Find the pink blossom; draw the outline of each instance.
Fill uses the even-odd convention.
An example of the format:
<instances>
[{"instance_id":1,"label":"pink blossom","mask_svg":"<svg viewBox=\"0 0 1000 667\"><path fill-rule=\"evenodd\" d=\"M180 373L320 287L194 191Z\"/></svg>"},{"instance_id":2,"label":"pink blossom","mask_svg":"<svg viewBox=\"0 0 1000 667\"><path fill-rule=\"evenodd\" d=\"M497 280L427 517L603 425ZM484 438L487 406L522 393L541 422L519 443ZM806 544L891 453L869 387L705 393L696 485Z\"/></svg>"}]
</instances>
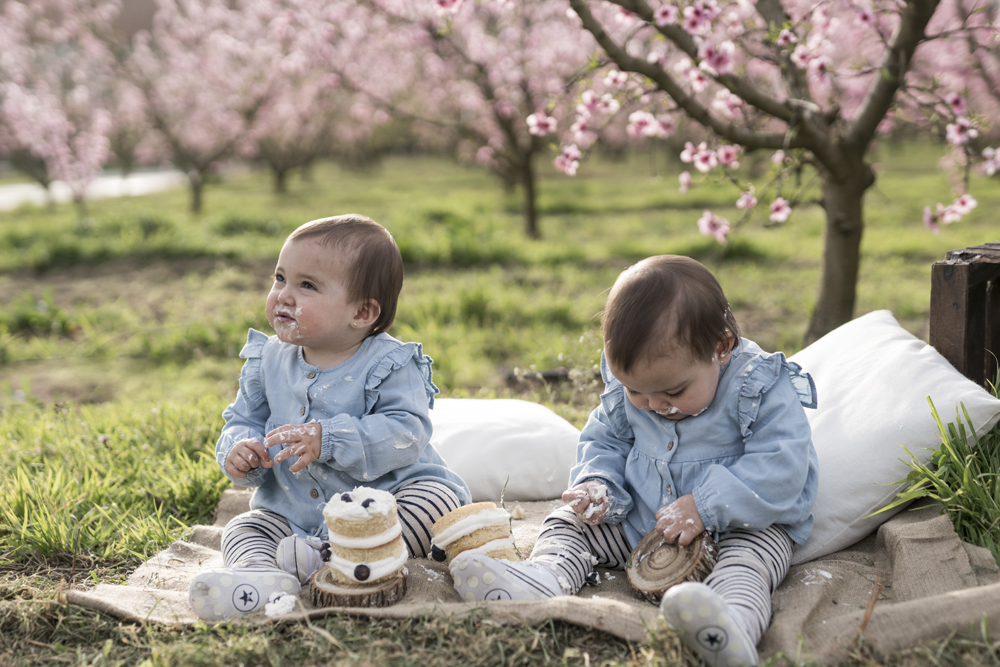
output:
<instances>
[{"instance_id":1,"label":"pink blossom","mask_svg":"<svg viewBox=\"0 0 1000 667\"><path fill-rule=\"evenodd\" d=\"M708 42L704 42L699 49L699 56L702 60L700 66L711 74L726 74L733 70L735 63L733 56L735 49L733 42L727 40L716 46Z\"/></svg>"},{"instance_id":2,"label":"pink blossom","mask_svg":"<svg viewBox=\"0 0 1000 667\"><path fill-rule=\"evenodd\" d=\"M550 133L555 132L557 128L557 122L554 117L547 116L544 111L540 111L528 116L526 120L530 134L538 136L545 136Z\"/></svg>"},{"instance_id":3,"label":"pink blossom","mask_svg":"<svg viewBox=\"0 0 1000 667\"><path fill-rule=\"evenodd\" d=\"M832 63L830 59L827 55L823 54L815 57L808 62L808 72L811 78L821 82L825 82L829 80L830 72L830 68Z\"/></svg>"},{"instance_id":4,"label":"pink blossom","mask_svg":"<svg viewBox=\"0 0 1000 667\"><path fill-rule=\"evenodd\" d=\"M697 170L703 173L706 173L719 164L716 152L707 148L703 141L699 146L698 152L694 156L693 162Z\"/></svg>"},{"instance_id":5,"label":"pink blossom","mask_svg":"<svg viewBox=\"0 0 1000 667\"><path fill-rule=\"evenodd\" d=\"M962 115L956 118L954 123L951 123L946 126L946 138L948 143L955 146L965 145L969 140L978 136L978 131L974 129L970 120Z\"/></svg>"},{"instance_id":6,"label":"pink blossom","mask_svg":"<svg viewBox=\"0 0 1000 667\"><path fill-rule=\"evenodd\" d=\"M797 36L792 32L786 29L782 29L776 40L777 45L784 48L796 43L798 40Z\"/></svg>"},{"instance_id":7,"label":"pink blossom","mask_svg":"<svg viewBox=\"0 0 1000 667\"><path fill-rule=\"evenodd\" d=\"M457 12L461 5L464 0L435 0L439 8L444 11L448 12L453 13Z\"/></svg>"},{"instance_id":8,"label":"pink blossom","mask_svg":"<svg viewBox=\"0 0 1000 667\"><path fill-rule=\"evenodd\" d=\"M969 213L977 206L978 202L973 198L971 194L966 193L955 199L951 206L951 208L961 215L963 216Z\"/></svg>"},{"instance_id":9,"label":"pink blossom","mask_svg":"<svg viewBox=\"0 0 1000 667\"><path fill-rule=\"evenodd\" d=\"M555 167L570 176L575 176L579 166L579 162L582 157L582 153L575 144L562 147L562 152L554 161Z\"/></svg>"},{"instance_id":10,"label":"pink blossom","mask_svg":"<svg viewBox=\"0 0 1000 667\"><path fill-rule=\"evenodd\" d=\"M960 116L964 115L966 108L966 101L964 97L957 93L952 92L945 96L945 100L951 109L951 110L956 116Z\"/></svg>"},{"instance_id":11,"label":"pink blossom","mask_svg":"<svg viewBox=\"0 0 1000 667\"><path fill-rule=\"evenodd\" d=\"M779 149L772 155L771 160L772 164L779 165L779 166L783 164L785 160L786 156L784 151Z\"/></svg>"},{"instance_id":12,"label":"pink blossom","mask_svg":"<svg viewBox=\"0 0 1000 667\"><path fill-rule=\"evenodd\" d=\"M676 25L679 19L679 12L676 6L668 4L664 4L654 12L654 19L657 26L662 27L669 25Z\"/></svg>"},{"instance_id":13,"label":"pink blossom","mask_svg":"<svg viewBox=\"0 0 1000 667\"><path fill-rule=\"evenodd\" d=\"M739 166L739 163L737 159L740 153L740 147L735 145L722 145L717 151L718 162L723 166L735 168Z\"/></svg>"},{"instance_id":14,"label":"pink blossom","mask_svg":"<svg viewBox=\"0 0 1000 667\"><path fill-rule=\"evenodd\" d=\"M619 87L625 84L628 79L628 74L612 68L606 75L604 81L605 85L611 87Z\"/></svg>"},{"instance_id":15,"label":"pink blossom","mask_svg":"<svg viewBox=\"0 0 1000 667\"><path fill-rule=\"evenodd\" d=\"M682 194L687 193L692 183L692 177L688 171L682 171L678 178L679 182L679 192Z\"/></svg>"},{"instance_id":16,"label":"pink blossom","mask_svg":"<svg viewBox=\"0 0 1000 667\"><path fill-rule=\"evenodd\" d=\"M804 44L798 44L791 55L792 62L800 69L805 69L808 65L813 56L809 49Z\"/></svg>"},{"instance_id":17,"label":"pink blossom","mask_svg":"<svg viewBox=\"0 0 1000 667\"><path fill-rule=\"evenodd\" d=\"M713 236L721 244L726 244L727 240L727 236L731 230L731 226L729 221L716 215L708 210L704 210L702 217L698 219L697 224L700 233L707 236Z\"/></svg>"},{"instance_id":18,"label":"pink blossom","mask_svg":"<svg viewBox=\"0 0 1000 667\"><path fill-rule=\"evenodd\" d=\"M983 170L987 175L991 176L1000 171L1000 151L991 147L988 147L983 150L982 156L984 159Z\"/></svg>"},{"instance_id":19,"label":"pink blossom","mask_svg":"<svg viewBox=\"0 0 1000 667\"><path fill-rule=\"evenodd\" d=\"M701 92L706 88L709 82L708 78L705 75L700 69L692 68L687 72L692 85L692 89L696 92Z\"/></svg>"},{"instance_id":20,"label":"pink blossom","mask_svg":"<svg viewBox=\"0 0 1000 667\"><path fill-rule=\"evenodd\" d=\"M757 205L758 201L755 195L754 187L751 183L748 190L743 192L736 204L737 208L742 209L748 209L753 208Z\"/></svg>"},{"instance_id":21,"label":"pink blossom","mask_svg":"<svg viewBox=\"0 0 1000 667\"><path fill-rule=\"evenodd\" d=\"M712 108L727 116L732 117L738 109L742 108L744 103L742 99L725 88L720 88L716 93L715 98L712 103Z\"/></svg>"},{"instance_id":22,"label":"pink blossom","mask_svg":"<svg viewBox=\"0 0 1000 667\"><path fill-rule=\"evenodd\" d=\"M718 16L719 12L717 4L712 0L698 0L691 6L685 7L683 11L684 20L683 25L684 29L695 35L699 35L707 33L711 27L711 22Z\"/></svg>"},{"instance_id":23,"label":"pink blossom","mask_svg":"<svg viewBox=\"0 0 1000 667\"><path fill-rule=\"evenodd\" d=\"M783 223L787 221L792 211L792 210L788 202L783 197L777 197L770 206L769 211L770 215L769 217L772 222Z\"/></svg>"},{"instance_id":24,"label":"pink blossom","mask_svg":"<svg viewBox=\"0 0 1000 667\"><path fill-rule=\"evenodd\" d=\"M875 27L875 15L869 8L860 8L855 16L855 20L860 24L869 27Z\"/></svg>"},{"instance_id":25,"label":"pink blossom","mask_svg":"<svg viewBox=\"0 0 1000 667\"><path fill-rule=\"evenodd\" d=\"M684 148L680 154L680 158L682 162L689 163L693 162L695 153L698 152L692 142L688 141L689 142L685 142Z\"/></svg>"},{"instance_id":26,"label":"pink blossom","mask_svg":"<svg viewBox=\"0 0 1000 667\"><path fill-rule=\"evenodd\" d=\"M931 206L925 206L923 213L923 222L925 226L930 229L937 235L940 231L940 227L937 220L937 216L932 211Z\"/></svg>"},{"instance_id":27,"label":"pink blossom","mask_svg":"<svg viewBox=\"0 0 1000 667\"><path fill-rule=\"evenodd\" d=\"M662 115L657 118L657 122L659 126L659 131L657 136L666 137L672 135L676 130L676 124L673 118L665 115Z\"/></svg>"},{"instance_id":28,"label":"pink blossom","mask_svg":"<svg viewBox=\"0 0 1000 667\"><path fill-rule=\"evenodd\" d=\"M627 132L631 137L646 136L650 136L649 128L651 128L655 122L655 118L651 113L644 111L637 111L630 114L628 121Z\"/></svg>"},{"instance_id":29,"label":"pink blossom","mask_svg":"<svg viewBox=\"0 0 1000 667\"><path fill-rule=\"evenodd\" d=\"M951 224L960 221L962 217L962 214L952 206L945 207L941 203L937 203L936 208L936 217L945 224Z\"/></svg>"}]
</instances>

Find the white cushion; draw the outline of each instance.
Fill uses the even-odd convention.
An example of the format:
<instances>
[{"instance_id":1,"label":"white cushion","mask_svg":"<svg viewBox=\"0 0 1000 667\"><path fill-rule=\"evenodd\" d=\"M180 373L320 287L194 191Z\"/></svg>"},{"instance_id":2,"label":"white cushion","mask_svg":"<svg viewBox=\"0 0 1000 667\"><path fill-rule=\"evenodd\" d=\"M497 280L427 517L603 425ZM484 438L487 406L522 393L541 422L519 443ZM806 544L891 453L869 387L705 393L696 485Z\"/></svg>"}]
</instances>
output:
<instances>
[{"instance_id":1,"label":"white cushion","mask_svg":"<svg viewBox=\"0 0 1000 667\"><path fill-rule=\"evenodd\" d=\"M935 349L902 329L889 311L876 311L846 323L790 358L815 378L818 396L818 409L806 410L819 462L819 491L814 509L815 527L808 541L796 549L792 563L801 563L840 550L865 537L902 508L868 516L889 504L901 487L891 484L905 478L910 469L903 462L911 459L901 447L905 446L925 464L940 443L939 432L926 397L930 396L944 422L956 421L956 407L963 402L969 413L978 436L986 433L1000 418L1000 401L962 375Z\"/></svg>"},{"instance_id":2,"label":"white cushion","mask_svg":"<svg viewBox=\"0 0 1000 667\"><path fill-rule=\"evenodd\" d=\"M517 399L436 399L431 414L434 430L431 442L452 469L465 480L471 491L473 502L488 501L498 502L506 481L505 500L541 500L558 498L567 487L570 468L574 465L576 449L580 433L573 425L543 405Z\"/></svg>"}]
</instances>

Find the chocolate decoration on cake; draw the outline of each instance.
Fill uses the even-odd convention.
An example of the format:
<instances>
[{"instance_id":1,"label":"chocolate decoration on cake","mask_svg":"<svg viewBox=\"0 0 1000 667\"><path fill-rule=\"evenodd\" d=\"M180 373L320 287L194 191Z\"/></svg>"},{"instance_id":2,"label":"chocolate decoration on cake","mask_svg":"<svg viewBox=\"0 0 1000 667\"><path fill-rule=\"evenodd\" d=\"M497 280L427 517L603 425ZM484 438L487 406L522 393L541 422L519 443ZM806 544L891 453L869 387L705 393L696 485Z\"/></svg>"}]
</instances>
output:
<instances>
[{"instance_id":1,"label":"chocolate decoration on cake","mask_svg":"<svg viewBox=\"0 0 1000 667\"><path fill-rule=\"evenodd\" d=\"M355 567L354 574L355 578L359 581L365 581L369 578L370 574L370 570L368 566L363 564L360 564Z\"/></svg>"},{"instance_id":2,"label":"chocolate decoration on cake","mask_svg":"<svg viewBox=\"0 0 1000 667\"><path fill-rule=\"evenodd\" d=\"M432 546L431 553L431 558L438 562L444 562L447 557L446 551L440 548L436 546Z\"/></svg>"},{"instance_id":3,"label":"chocolate decoration on cake","mask_svg":"<svg viewBox=\"0 0 1000 667\"><path fill-rule=\"evenodd\" d=\"M367 509L369 506L375 502L373 498L366 498L366 499L362 501L361 506Z\"/></svg>"},{"instance_id":4,"label":"chocolate decoration on cake","mask_svg":"<svg viewBox=\"0 0 1000 667\"><path fill-rule=\"evenodd\" d=\"M352 502L353 500L352 496L348 493L343 493L340 497L341 501L345 502Z\"/></svg>"}]
</instances>

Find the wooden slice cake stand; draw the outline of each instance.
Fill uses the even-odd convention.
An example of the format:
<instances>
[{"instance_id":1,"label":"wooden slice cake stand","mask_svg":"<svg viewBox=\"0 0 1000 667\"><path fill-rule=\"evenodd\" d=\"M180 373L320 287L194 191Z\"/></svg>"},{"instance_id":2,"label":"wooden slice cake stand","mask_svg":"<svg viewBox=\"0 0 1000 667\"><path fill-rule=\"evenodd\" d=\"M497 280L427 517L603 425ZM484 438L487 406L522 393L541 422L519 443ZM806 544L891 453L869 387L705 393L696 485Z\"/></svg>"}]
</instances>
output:
<instances>
[{"instance_id":1,"label":"wooden slice cake stand","mask_svg":"<svg viewBox=\"0 0 1000 667\"><path fill-rule=\"evenodd\" d=\"M396 576L369 586L360 585L352 586L335 583L330 574L330 568L323 566L311 577L312 603L317 607L381 607L390 606L402 600L406 592L406 568L401 569Z\"/></svg>"},{"instance_id":2,"label":"wooden slice cake stand","mask_svg":"<svg viewBox=\"0 0 1000 667\"><path fill-rule=\"evenodd\" d=\"M708 534L704 533L685 547L665 542L659 531L653 530L643 538L631 554L626 567L627 578L634 591L650 602L658 604L666 591L674 585L689 581L702 581L712 570L716 562L717 552L714 542Z\"/></svg>"}]
</instances>

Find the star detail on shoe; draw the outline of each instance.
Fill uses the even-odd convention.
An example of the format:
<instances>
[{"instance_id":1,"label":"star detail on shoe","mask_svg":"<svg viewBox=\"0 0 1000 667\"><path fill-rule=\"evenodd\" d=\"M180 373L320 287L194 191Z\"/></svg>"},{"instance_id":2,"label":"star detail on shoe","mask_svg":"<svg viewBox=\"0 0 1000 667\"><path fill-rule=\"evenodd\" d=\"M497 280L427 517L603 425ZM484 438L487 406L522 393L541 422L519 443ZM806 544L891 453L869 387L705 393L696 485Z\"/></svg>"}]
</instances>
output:
<instances>
[{"instance_id":1,"label":"star detail on shoe","mask_svg":"<svg viewBox=\"0 0 1000 667\"><path fill-rule=\"evenodd\" d=\"M697 632L696 639L701 646L707 651L716 652L722 651L728 644L728 635L725 630L717 626L705 626Z\"/></svg>"},{"instance_id":2,"label":"star detail on shoe","mask_svg":"<svg viewBox=\"0 0 1000 667\"><path fill-rule=\"evenodd\" d=\"M257 590L253 587L247 584L242 584L235 589L233 593L233 605L237 610L242 612L251 611L256 608L259 602L259 595Z\"/></svg>"}]
</instances>

